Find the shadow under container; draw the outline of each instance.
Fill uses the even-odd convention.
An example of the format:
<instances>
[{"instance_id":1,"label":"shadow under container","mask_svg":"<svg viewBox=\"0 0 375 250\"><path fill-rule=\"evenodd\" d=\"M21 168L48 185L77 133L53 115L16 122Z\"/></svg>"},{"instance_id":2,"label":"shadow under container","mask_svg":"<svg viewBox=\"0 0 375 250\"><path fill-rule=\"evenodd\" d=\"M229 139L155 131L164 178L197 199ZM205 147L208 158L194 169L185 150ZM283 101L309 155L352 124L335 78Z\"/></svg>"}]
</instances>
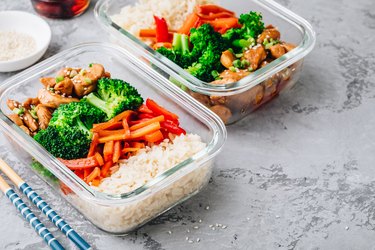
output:
<instances>
[{"instance_id":1,"label":"shadow under container","mask_svg":"<svg viewBox=\"0 0 375 250\"><path fill-rule=\"evenodd\" d=\"M13 147L18 157L26 165L30 165L33 157L46 167L54 176L48 177L35 170L35 172L96 226L105 231L117 234L124 234L142 225L197 193L206 185L211 175L214 156L221 150L226 138L226 128L219 118L177 87L169 82L157 72L146 68L142 68L129 52L120 47L102 43L91 43L77 46L60 53L11 78L2 84L0 88L0 128ZM42 86L38 78L54 75L57 71L66 66L77 67L84 67L93 62L101 63L111 73L112 77L122 79L132 84L145 99L150 97L173 112L179 115L181 124L189 132L200 135L206 146L203 150L159 175L155 179L131 192L117 195L97 191L83 181L70 170L5 116L11 112L6 105L6 99L24 100L29 97L34 97Z\"/></svg>"},{"instance_id":2,"label":"shadow under container","mask_svg":"<svg viewBox=\"0 0 375 250\"><path fill-rule=\"evenodd\" d=\"M296 45L296 48L238 81L228 84L215 85L208 82L204 82L196 78L168 59L155 51L140 40L114 22L111 17L119 13L122 7L134 4L134 1L122 0L100 0L95 7L95 13L98 20L104 27L116 40L120 44L137 56L149 61L150 66L162 72L165 77L182 86L184 90L207 107L219 115L226 124L235 123L275 97L294 86L300 76L304 57L313 49L315 42L315 34L310 24L304 19L271 0L254 0L250 1L226 0L219 1L220 5L234 12L238 15L252 11L262 12L265 25L271 24L278 28L281 34L281 40Z\"/></svg>"}]
</instances>

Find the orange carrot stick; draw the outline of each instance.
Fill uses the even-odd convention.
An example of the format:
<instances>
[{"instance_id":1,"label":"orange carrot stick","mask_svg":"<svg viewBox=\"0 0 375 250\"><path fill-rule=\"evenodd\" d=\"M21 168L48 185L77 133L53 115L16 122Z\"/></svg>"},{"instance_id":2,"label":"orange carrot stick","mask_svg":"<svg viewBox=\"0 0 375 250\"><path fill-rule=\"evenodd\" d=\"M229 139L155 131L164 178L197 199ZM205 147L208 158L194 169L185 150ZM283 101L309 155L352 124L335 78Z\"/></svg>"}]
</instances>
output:
<instances>
[{"instance_id":1,"label":"orange carrot stick","mask_svg":"<svg viewBox=\"0 0 375 250\"><path fill-rule=\"evenodd\" d=\"M153 143L160 141L164 139L164 137L160 130L158 130L154 132L146 135L144 136L146 141Z\"/></svg>"},{"instance_id":2,"label":"orange carrot stick","mask_svg":"<svg viewBox=\"0 0 375 250\"><path fill-rule=\"evenodd\" d=\"M121 129L117 130L100 130L98 133L100 137L104 137L112 135L116 135L116 134L120 135L121 133L121 135L125 134L126 131L124 129Z\"/></svg>"},{"instance_id":3,"label":"orange carrot stick","mask_svg":"<svg viewBox=\"0 0 375 250\"><path fill-rule=\"evenodd\" d=\"M112 123L104 122L106 123L94 124L92 129L91 130L91 131L96 132L101 131L99 130L104 130L109 129L107 130L114 129L118 129L122 128L122 123L120 122L116 122Z\"/></svg>"},{"instance_id":4,"label":"orange carrot stick","mask_svg":"<svg viewBox=\"0 0 375 250\"><path fill-rule=\"evenodd\" d=\"M94 170L91 168L87 168L83 170L83 179L86 179L87 177L88 175L89 177L90 173Z\"/></svg>"},{"instance_id":5,"label":"orange carrot stick","mask_svg":"<svg viewBox=\"0 0 375 250\"><path fill-rule=\"evenodd\" d=\"M183 25L178 31L177 33L189 35L190 31L190 29L196 27L196 26L200 19L198 15L195 13L193 13L188 16Z\"/></svg>"},{"instance_id":6,"label":"orange carrot stick","mask_svg":"<svg viewBox=\"0 0 375 250\"><path fill-rule=\"evenodd\" d=\"M139 36L142 37L156 37L156 30L154 29L140 29Z\"/></svg>"},{"instance_id":7,"label":"orange carrot stick","mask_svg":"<svg viewBox=\"0 0 375 250\"><path fill-rule=\"evenodd\" d=\"M124 134L113 134L115 135L104 136L106 137L99 138L99 143L105 143L110 141L123 140L124 140L130 137L128 137Z\"/></svg>"},{"instance_id":8,"label":"orange carrot stick","mask_svg":"<svg viewBox=\"0 0 375 250\"><path fill-rule=\"evenodd\" d=\"M93 135L89 150L88 155L86 156L90 157L94 155L98 144L99 135L97 133L93 133Z\"/></svg>"},{"instance_id":9,"label":"orange carrot stick","mask_svg":"<svg viewBox=\"0 0 375 250\"><path fill-rule=\"evenodd\" d=\"M139 123L130 127L130 131L133 131L139 129L148 125L155 122L160 122L164 121L164 117L163 115L159 115L159 116L149 119L141 123Z\"/></svg>"},{"instance_id":10,"label":"orange carrot stick","mask_svg":"<svg viewBox=\"0 0 375 250\"><path fill-rule=\"evenodd\" d=\"M125 118L122 122L124 130L124 132L125 136L129 137L130 135L130 131L128 123L126 119Z\"/></svg>"},{"instance_id":11,"label":"orange carrot stick","mask_svg":"<svg viewBox=\"0 0 375 250\"><path fill-rule=\"evenodd\" d=\"M100 153L98 152L96 152L94 156L95 156L96 161L98 162L99 166L103 166L104 164L104 160Z\"/></svg>"},{"instance_id":12,"label":"orange carrot stick","mask_svg":"<svg viewBox=\"0 0 375 250\"><path fill-rule=\"evenodd\" d=\"M160 129L160 124L159 122L155 122L139 129L132 131L131 132L130 138L133 139L141 137L145 135L153 132Z\"/></svg>"},{"instance_id":13,"label":"orange carrot stick","mask_svg":"<svg viewBox=\"0 0 375 250\"><path fill-rule=\"evenodd\" d=\"M100 185L100 179L96 178L93 180L92 179L91 185L96 187Z\"/></svg>"},{"instance_id":14,"label":"orange carrot stick","mask_svg":"<svg viewBox=\"0 0 375 250\"><path fill-rule=\"evenodd\" d=\"M130 110L127 110L123 112L114 117L110 120L104 123L98 124L98 125L93 127L92 131L95 132L96 132L100 130L107 129L115 123L116 123L124 119L127 119L130 115L134 114L134 111Z\"/></svg>"},{"instance_id":15,"label":"orange carrot stick","mask_svg":"<svg viewBox=\"0 0 375 250\"><path fill-rule=\"evenodd\" d=\"M127 110L123 112L112 118L110 121L117 122L122 121L120 120L126 119L131 115L135 113L135 112L131 110Z\"/></svg>"},{"instance_id":16,"label":"orange carrot stick","mask_svg":"<svg viewBox=\"0 0 375 250\"><path fill-rule=\"evenodd\" d=\"M114 150L112 159L113 163L117 163L120 158L121 154L121 142L119 141L115 141L114 144Z\"/></svg>"},{"instance_id":17,"label":"orange carrot stick","mask_svg":"<svg viewBox=\"0 0 375 250\"><path fill-rule=\"evenodd\" d=\"M88 183L89 183L97 177L100 176L100 171L99 167L95 167L93 171L85 178L85 182Z\"/></svg>"},{"instance_id":18,"label":"orange carrot stick","mask_svg":"<svg viewBox=\"0 0 375 250\"><path fill-rule=\"evenodd\" d=\"M111 159L110 161L106 162L102 168L101 171L101 177L105 178L106 177L107 177L109 170L113 165L113 163Z\"/></svg>"},{"instance_id":19,"label":"orange carrot stick","mask_svg":"<svg viewBox=\"0 0 375 250\"><path fill-rule=\"evenodd\" d=\"M109 141L104 144L103 155L104 161L106 162L110 160L112 160L113 155L114 151L114 141L112 140L113 141Z\"/></svg>"}]
</instances>

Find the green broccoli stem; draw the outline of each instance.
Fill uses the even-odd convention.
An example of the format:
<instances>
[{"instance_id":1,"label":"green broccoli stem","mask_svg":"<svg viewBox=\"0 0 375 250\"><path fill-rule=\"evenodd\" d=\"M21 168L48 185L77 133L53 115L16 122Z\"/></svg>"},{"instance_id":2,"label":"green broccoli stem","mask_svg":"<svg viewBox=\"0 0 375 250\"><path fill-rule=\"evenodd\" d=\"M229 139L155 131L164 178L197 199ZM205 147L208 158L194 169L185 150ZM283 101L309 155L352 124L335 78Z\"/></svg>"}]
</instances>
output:
<instances>
[{"instance_id":1,"label":"green broccoli stem","mask_svg":"<svg viewBox=\"0 0 375 250\"><path fill-rule=\"evenodd\" d=\"M189 38L188 36L183 34L182 36L181 34L181 39L180 37L182 48L182 54L184 55L190 53L189 42Z\"/></svg>"},{"instance_id":2,"label":"green broccoli stem","mask_svg":"<svg viewBox=\"0 0 375 250\"><path fill-rule=\"evenodd\" d=\"M174 33L172 44L173 50L176 51L181 52L182 55L186 55L186 54L190 53L189 42L189 36L182 34Z\"/></svg>"},{"instance_id":3,"label":"green broccoli stem","mask_svg":"<svg viewBox=\"0 0 375 250\"><path fill-rule=\"evenodd\" d=\"M81 130L86 134L88 134L88 138L91 138L92 137L92 133L83 122L79 119L77 119L77 124L80 130Z\"/></svg>"},{"instance_id":4,"label":"green broccoli stem","mask_svg":"<svg viewBox=\"0 0 375 250\"><path fill-rule=\"evenodd\" d=\"M87 102L92 105L96 107L101 110L107 114L110 114L111 112L112 111L108 109L107 104L106 102L95 95L95 94L92 93L87 96L86 97Z\"/></svg>"},{"instance_id":5,"label":"green broccoli stem","mask_svg":"<svg viewBox=\"0 0 375 250\"><path fill-rule=\"evenodd\" d=\"M182 34L174 33L173 37L172 46L174 51L180 51L182 50L182 46L181 35Z\"/></svg>"}]
</instances>

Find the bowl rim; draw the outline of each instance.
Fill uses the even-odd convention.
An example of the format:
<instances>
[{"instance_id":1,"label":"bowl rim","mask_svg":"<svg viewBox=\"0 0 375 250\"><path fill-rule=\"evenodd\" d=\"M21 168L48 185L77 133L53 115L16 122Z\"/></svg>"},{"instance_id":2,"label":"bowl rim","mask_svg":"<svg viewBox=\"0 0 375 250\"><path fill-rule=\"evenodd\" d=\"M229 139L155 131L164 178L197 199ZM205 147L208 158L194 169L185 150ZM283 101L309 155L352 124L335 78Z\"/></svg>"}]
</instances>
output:
<instances>
[{"instance_id":1,"label":"bowl rim","mask_svg":"<svg viewBox=\"0 0 375 250\"><path fill-rule=\"evenodd\" d=\"M47 34L47 39L43 39L40 48L38 48L32 53L25 57L20 58L6 61L0 61L0 67L3 66L21 62L29 60L34 57L37 56L48 48L49 45L52 37L52 33L51 29L49 25L44 19L37 15L28 12L16 10L7 10L5 11L0 11L0 16L3 14L14 14L19 15L28 16L35 19L36 20L47 28L46 30ZM35 62L31 62L28 66L32 64Z\"/></svg>"},{"instance_id":2,"label":"bowl rim","mask_svg":"<svg viewBox=\"0 0 375 250\"><path fill-rule=\"evenodd\" d=\"M90 42L77 45L69 49L63 51L53 56L6 80L0 87L0 101L4 99L8 91L10 91L12 86L16 86L23 83L27 76L33 76L40 74L40 70L52 67L51 64L55 61L76 56L79 52L90 47L114 50L130 61L134 64L130 70L137 68L139 74L143 73L152 80L153 85L157 86L165 94L170 96L179 106L192 109L189 115L207 119L206 125L214 134L204 149L188 159L176 165L148 183L130 192L119 194L110 194L97 191L87 184L77 176L56 158L29 136L25 133L15 124L0 109L0 130L11 137L15 142L22 146L31 155L55 175L61 181L71 189L76 194L83 199L104 205L119 205L139 199L159 190L168 185L172 178L178 179L182 177L216 156L221 150L227 138L227 133L225 125L218 116L211 111L205 108L203 105L174 85L153 69L148 68L146 64L119 46L108 43L96 42Z\"/></svg>"},{"instance_id":3,"label":"bowl rim","mask_svg":"<svg viewBox=\"0 0 375 250\"><path fill-rule=\"evenodd\" d=\"M239 94L255 86L274 74L298 61L311 52L315 45L316 41L316 35L310 23L300 16L272 0L252 0L257 4L267 9L273 14L287 21L302 33L302 37L301 41L296 48L270 63L264 67L256 70L251 74L235 82L227 84L213 84L202 81L188 73L181 67L155 51L139 39L115 23L107 14L105 10L115 0L99 0L96 4L94 9L95 17L102 27L121 41L127 43L131 43L133 49L149 60L158 67L167 73L172 77L194 91L202 94L220 96L225 96Z\"/></svg>"}]
</instances>

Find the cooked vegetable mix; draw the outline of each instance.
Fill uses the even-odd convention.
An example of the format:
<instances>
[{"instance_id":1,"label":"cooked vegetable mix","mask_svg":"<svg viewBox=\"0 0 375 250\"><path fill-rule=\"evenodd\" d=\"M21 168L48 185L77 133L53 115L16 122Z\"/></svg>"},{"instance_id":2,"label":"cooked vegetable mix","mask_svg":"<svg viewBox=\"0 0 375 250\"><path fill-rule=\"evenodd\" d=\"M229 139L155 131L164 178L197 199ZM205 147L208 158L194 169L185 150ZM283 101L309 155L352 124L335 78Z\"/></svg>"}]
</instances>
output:
<instances>
[{"instance_id":1,"label":"cooked vegetable mix","mask_svg":"<svg viewBox=\"0 0 375 250\"><path fill-rule=\"evenodd\" d=\"M253 11L236 16L234 12L214 4L198 4L185 15L185 21L176 30L176 23L182 20L159 16L154 16L154 25L141 28L137 34L139 38L148 44L159 53L178 65L186 71L200 80L215 85L224 85L236 82L265 66L295 48L294 45L280 40L281 35L278 29L271 25L265 25L261 13ZM274 97L286 86L291 76L291 72L298 68L298 64L290 66L282 72L274 75L271 79L240 94L223 96L205 95L191 91L178 82L176 84L221 117L225 123L230 123L234 117L243 116ZM133 25L129 22L122 22L121 26L134 31L139 25ZM120 20L119 16L113 16L115 21ZM153 13L161 13L155 9ZM148 19L142 23L150 23ZM174 79L170 80L175 83Z\"/></svg>"},{"instance_id":2,"label":"cooked vegetable mix","mask_svg":"<svg viewBox=\"0 0 375 250\"><path fill-rule=\"evenodd\" d=\"M114 171L114 167L122 160L135 155L141 149L157 145L162 142L171 143L176 136L185 135L186 131L180 127L178 116L161 106L151 99L144 100L135 88L123 80L110 78L110 74L104 71L104 67L99 64L90 64L88 69L74 68L66 68L59 72L57 77L40 79L44 86L38 93L38 98L30 98L22 104L14 100L8 100L8 107L14 112L8 117L13 121L77 175L88 184L95 186L99 186L103 178L109 177ZM75 83L80 86L83 82L76 79L77 74L89 78L84 84L93 83L94 87L89 86L83 90L86 94L81 96L82 90L76 91ZM52 175L41 164L34 162L33 167L43 175ZM62 189L65 194L70 193L69 188L62 184ZM64 81L65 87L57 90L56 86ZM48 93L48 102L43 101Z\"/></svg>"},{"instance_id":3,"label":"cooked vegetable mix","mask_svg":"<svg viewBox=\"0 0 375 250\"><path fill-rule=\"evenodd\" d=\"M280 41L280 34L278 30L272 26L265 27L263 22L261 13L251 11L246 14L241 14L239 18L236 17L234 12L216 5L208 4L210 5L197 5L193 13L188 16L183 25L177 32L172 32L173 36L169 35L168 26L164 18L154 16L156 29L155 31L148 29L141 29L139 35L141 38L148 39L151 37L155 37L154 49L199 79L206 82L212 82L216 84L223 84L236 81L249 74L240 73L238 79L234 78L229 79L224 76L225 70L229 70L236 74L239 70L243 69L253 73L264 61L269 62L281 56L286 53L285 46L293 47ZM255 53L250 51L255 49Z\"/></svg>"}]
</instances>

